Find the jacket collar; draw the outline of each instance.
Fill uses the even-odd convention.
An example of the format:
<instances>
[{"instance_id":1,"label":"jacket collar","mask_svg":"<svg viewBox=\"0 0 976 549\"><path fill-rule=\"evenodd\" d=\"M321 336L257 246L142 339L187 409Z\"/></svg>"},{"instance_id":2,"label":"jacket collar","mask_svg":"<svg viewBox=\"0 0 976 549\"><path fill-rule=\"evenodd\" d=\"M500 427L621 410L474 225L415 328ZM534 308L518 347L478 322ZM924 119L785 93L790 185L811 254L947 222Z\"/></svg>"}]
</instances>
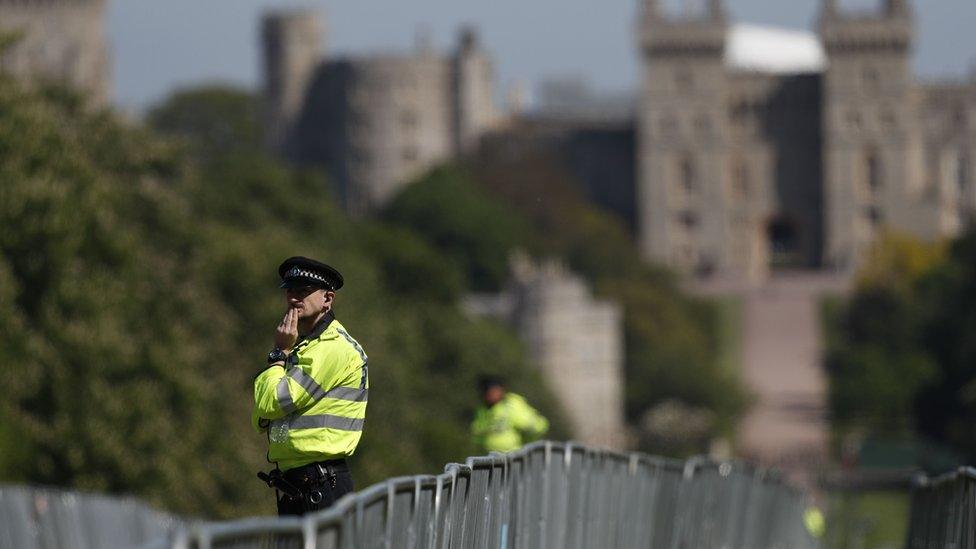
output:
<instances>
[{"instance_id":1,"label":"jacket collar","mask_svg":"<svg viewBox=\"0 0 976 549\"><path fill-rule=\"evenodd\" d=\"M322 335L335 320L334 312L330 309L325 315L307 336L306 339L310 340L312 339L316 339Z\"/></svg>"},{"instance_id":2,"label":"jacket collar","mask_svg":"<svg viewBox=\"0 0 976 549\"><path fill-rule=\"evenodd\" d=\"M294 345L296 349L300 346L317 339L325 332L335 319L334 313L330 310L315 326L312 331Z\"/></svg>"}]
</instances>

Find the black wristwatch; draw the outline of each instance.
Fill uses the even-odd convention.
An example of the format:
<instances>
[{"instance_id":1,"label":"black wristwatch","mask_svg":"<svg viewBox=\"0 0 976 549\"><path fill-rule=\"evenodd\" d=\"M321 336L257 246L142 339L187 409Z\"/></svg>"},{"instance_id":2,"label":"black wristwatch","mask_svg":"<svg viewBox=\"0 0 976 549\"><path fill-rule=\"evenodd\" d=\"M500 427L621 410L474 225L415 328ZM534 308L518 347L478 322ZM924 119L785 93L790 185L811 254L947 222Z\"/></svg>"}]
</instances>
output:
<instances>
[{"instance_id":1,"label":"black wristwatch","mask_svg":"<svg viewBox=\"0 0 976 549\"><path fill-rule=\"evenodd\" d=\"M274 348L273 350L269 352L267 359L268 364L272 364L278 362L286 362L287 356L284 351L278 348Z\"/></svg>"}]
</instances>

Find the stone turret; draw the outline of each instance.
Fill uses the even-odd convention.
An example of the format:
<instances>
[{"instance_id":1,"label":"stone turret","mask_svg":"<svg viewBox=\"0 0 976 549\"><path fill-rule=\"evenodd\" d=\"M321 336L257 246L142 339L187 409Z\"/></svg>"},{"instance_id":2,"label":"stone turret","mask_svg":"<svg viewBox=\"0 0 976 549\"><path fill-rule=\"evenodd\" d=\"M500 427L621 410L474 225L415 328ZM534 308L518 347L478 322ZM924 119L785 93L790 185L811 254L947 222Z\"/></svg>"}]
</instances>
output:
<instances>
[{"instance_id":1,"label":"stone turret","mask_svg":"<svg viewBox=\"0 0 976 549\"><path fill-rule=\"evenodd\" d=\"M924 236L933 223L922 202L922 154L920 134L917 127L917 103L915 80L911 70L911 59L914 37L914 18L904 0L888 0L880 11L849 13L838 9L833 1L827 2L821 22L821 34L829 61L823 84L825 239L827 265L844 272L857 268L857 260L885 228Z\"/></svg>"},{"instance_id":2,"label":"stone turret","mask_svg":"<svg viewBox=\"0 0 976 549\"><path fill-rule=\"evenodd\" d=\"M709 0L709 16L714 20L725 20L726 16L725 8L723 0Z\"/></svg>"},{"instance_id":3,"label":"stone turret","mask_svg":"<svg viewBox=\"0 0 976 549\"><path fill-rule=\"evenodd\" d=\"M490 56L481 47L475 29L466 26L459 34L458 45L452 60L453 84L453 110L452 131L454 135L454 154L467 154L475 149L481 136L496 123L498 115L495 107L493 93L493 69Z\"/></svg>"},{"instance_id":4,"label":"stone turret","mask_svg":"<svg viewBox=\"0 0 976 549\"><path fill-rule=\"evenodd\" d=\"M112 79L105 25L106 0L0 0L0 35L13 35L15 42L0 54L0 69L27 83L48 82L63 84L86 93L92 104L104 107L111 97Z\"/></svg>"},{"instance_id":5,"label":"stone turret","mask_svg":"<svg viewBox=\"0 0 976 549\"><path fill-rule=\"evenodd\" d=\"M303 108L307 92L316 69L322 60L321 43L323 28L319 15L311 11L271 12L264 17L262 27L262 37L264 57L264 98L266 142L270 148L288 157L295 157L292 140L296 122Z\"/></svg>"},{"instance_id":6,"label":"stone turret","mask_svg":"<svg viewBox=\"0 0 976 549\"><path fill-rule=\"evenodd\" d=\"M908 16L910 13L910 8L907 0L886 0L886 11L889 16Z\"/></svg>"}]
</instances>

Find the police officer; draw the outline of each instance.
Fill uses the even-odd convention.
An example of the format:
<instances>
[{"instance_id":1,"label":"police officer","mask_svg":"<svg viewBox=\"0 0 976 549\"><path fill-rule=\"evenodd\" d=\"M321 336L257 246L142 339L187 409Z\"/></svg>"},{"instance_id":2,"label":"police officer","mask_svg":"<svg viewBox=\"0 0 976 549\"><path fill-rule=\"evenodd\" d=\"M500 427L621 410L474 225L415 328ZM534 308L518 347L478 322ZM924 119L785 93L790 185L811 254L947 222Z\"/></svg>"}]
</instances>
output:
<instances>
[{"instance_id":1,"label":"police officer","mask_svg":"<svg viewBox=\"0 0 976 549\"><path fill-rule=\"evenodd\" d=\"M354 453L363 432L368 390L367 356L360 345L335 318L333 308L336 293L343 285L343 276L331 266L306 257L293 257L283 261L278 270L288 309L274 333L274 347L267 357L267 365L255 378L252 424L259 432L267 433L269 443L268 460L277 466L269 473L258 473L260 478L276 489L278 515L298 515L327 507L354 488L345 458Z\"/></svg>"},{"instance_id":2,"label":"police officer","mask_svg":"<svg viewBox=\"0 0 976 549\"><path fill-rule=\"evenodd\" d=\"M509 452L519 449L525 442L539 438L547 432L549 425L548 420L528 404L522 396L508 391L503 380L492 376L484 376L478 381L484 404L476 412L471 428L474 442L487 452Z\"/></svg>"}]
</instances>

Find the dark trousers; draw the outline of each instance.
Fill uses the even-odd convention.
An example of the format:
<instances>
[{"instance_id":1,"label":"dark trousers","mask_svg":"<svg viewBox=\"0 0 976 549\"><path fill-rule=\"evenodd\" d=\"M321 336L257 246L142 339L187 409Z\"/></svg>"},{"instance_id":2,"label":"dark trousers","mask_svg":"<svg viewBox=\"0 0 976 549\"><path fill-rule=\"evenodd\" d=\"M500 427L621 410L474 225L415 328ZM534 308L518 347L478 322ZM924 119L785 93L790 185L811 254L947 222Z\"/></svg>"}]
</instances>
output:
<instances>
[{"instance_id":1,"label":"dark trousers","mask_svg":"<svg viewBox=\"0 0 976 549\"><path fill-rule=\"evenodd\" d=\"M277 491L277 507L279 516L300 515L328 508L346 494L354 491L351 475L344 459L311 464L284 472L283 476L287 481L301 490L302 497L292 497Z\"/></svg>"}]
</instances>

